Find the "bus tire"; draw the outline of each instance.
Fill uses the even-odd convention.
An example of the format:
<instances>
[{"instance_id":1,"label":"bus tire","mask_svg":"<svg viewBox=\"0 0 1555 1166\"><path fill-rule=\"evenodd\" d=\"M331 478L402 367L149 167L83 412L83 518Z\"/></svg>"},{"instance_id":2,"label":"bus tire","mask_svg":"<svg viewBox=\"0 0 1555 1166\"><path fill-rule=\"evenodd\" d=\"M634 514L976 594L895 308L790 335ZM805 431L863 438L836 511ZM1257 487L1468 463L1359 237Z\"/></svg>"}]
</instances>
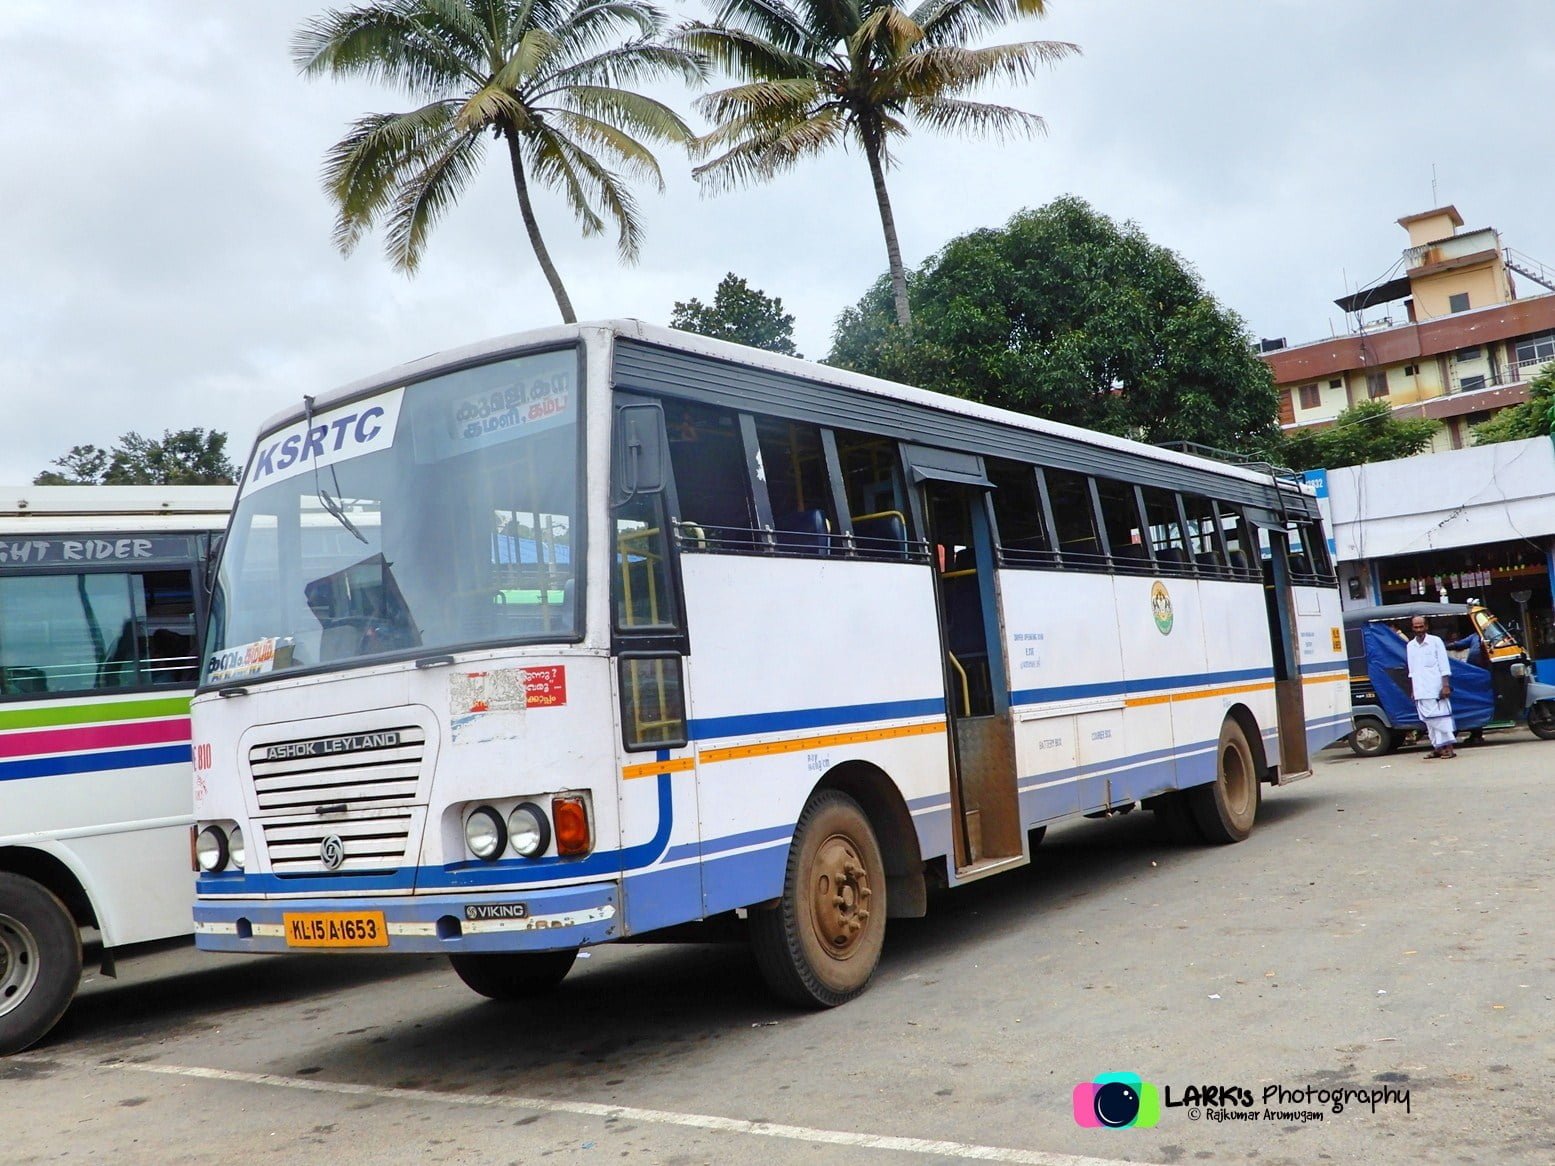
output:
<instances>
[{"instance_id":1,"label":"bus tire","mask_svg":"<svg viewBox=\"0 0 1555 1166\"><path fill-rule=\"evenodd\" d=\"M1245 733L1237 721L1229 718L1223 723L1217 751L1217 774L1214 782L1190 788L1186 793L1193 816L1207 841L1214 844L1228 844L1244 840L1251 832L1260 803L1261 789L1253 753Z\"/></svg>"},{"instance_id":2,"label":"bus tire","mask_svg":"<svg viewBox=\"0 0 1555 1166\"><path fill-rule=\"evenodd\" d=\"M518 1001L545 994L555 989L570 971L576 959L577 950L479 954L451 954L449 958L454 971L467 986L480 995L499 1001Z\"/></svg>"},{"instance_id":3,"label":"bus tire","mask_svg":"<svg viewBox=\"0 0 1555 1166\"><path fill-rule=\"evenodd\" d=\"M1199 827L1188 801L1186 790L1161 795L1152 803L1157 823L1161 826L1169 841L1178 845L1201 845L1207 840Z\"/></svg>"},{"instance_id":4,"label":"bus tire","mask_svg":"<svg viewBox=\"0 0 1555 1166\"><path fill-rule=\"evenodd\" d=\"M751 910L748 923L752 949L761 974L772 992L789 1002L807 1008L833 1008L859 995L869 984L883 947L887 911L885 865L872 827L856 801L838 790L824 790L813 797L799 818L789 852L782 896L775 906Z\"/></svg>"},{"instance_id":5,"label":"bus tire","mask_svg":"<svg viewBox=\"0 0 1555 1166\"><path fill-rule=\"evenodd\" d=\"M1392 730L1375 717L1363 716L1355 719L1348 742L1352 752L1359 756L1370 757L1380 756L1389 753L1395 746L1395 736Z\"/></svg>"},{"instance_id":6,"label":"bus tire","mask_svg":"<svg viewBox=\"0 0 1555 1166\"><path fill-rule=\"evenodd\" d=\"M1539 738L1545 740L1555 740L1555 701L1537 701L1528 709L1527 718L1529 728Z\"/></svg>"},{"instance_id":7,"label":"bus tire","mask_svg":"<svg viewBox=\"0 0 1555 1166\"><path fill-rule=\"evenodd\" d=\"M30 1047L50 1031L64 1013L78 989L82 969L81 935L66 905L43 885L10 872L0 872L0 1055L8 1055Z\"/></svg>"}]
</instances>

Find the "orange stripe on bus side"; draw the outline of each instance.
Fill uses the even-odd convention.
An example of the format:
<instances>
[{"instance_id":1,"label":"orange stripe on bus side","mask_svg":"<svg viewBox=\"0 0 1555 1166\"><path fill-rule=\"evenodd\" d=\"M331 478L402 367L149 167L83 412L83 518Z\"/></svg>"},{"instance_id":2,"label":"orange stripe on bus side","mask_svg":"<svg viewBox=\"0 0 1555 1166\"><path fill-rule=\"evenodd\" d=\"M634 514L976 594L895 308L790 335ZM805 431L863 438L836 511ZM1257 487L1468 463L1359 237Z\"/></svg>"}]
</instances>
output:
<instances>
[{"instance_id":1,"label":"orange stripe on bus side","mask_svg":"<svg viewBox=\"0 0 1555 1166\"><path fill-rule=\"evenodd\" d=\"M695 759L691 757L681 758L637 764L623 767L622 776L626 779L654 776L663 773L681 772L693 769L695 765Z\"/></svg>"},{"instance_id":2,"label":"orange stripe on bus side","mask_svg":"<svg viewBox=\"0 0 1555 1166\"><path fill-rule=\"evenodd\" d=\"M1195 700L1221 696L1270 690L1275 686L1272 681L1225 686L1125 699L1125 707L1137 707L1189 700Z\"/></svg>"}]
</instances>

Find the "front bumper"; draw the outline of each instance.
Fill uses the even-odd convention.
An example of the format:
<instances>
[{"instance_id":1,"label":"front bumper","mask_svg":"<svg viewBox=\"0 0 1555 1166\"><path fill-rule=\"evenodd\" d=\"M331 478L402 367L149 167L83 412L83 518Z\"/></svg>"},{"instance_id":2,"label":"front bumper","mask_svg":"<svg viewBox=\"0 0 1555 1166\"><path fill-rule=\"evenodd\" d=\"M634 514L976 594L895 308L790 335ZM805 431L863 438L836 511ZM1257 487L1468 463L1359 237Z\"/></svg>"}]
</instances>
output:
<instances>
[{"instance_id":1,"label":"front bumper","mask_svg":"<svg viewBox=\"0 0 1555 1166\"><path fill-rule=\"evenodd\" d=\"M201 899L194 907L195 943L200 950L255 953L302 952L324 950L358 953L494 953L573 949L621 937L619 885L615 882L497 893L349 898L247 899ZM284 916L290 914L360 915L365 912L381 912L386 926L387 946L296 947L288 943Z\"/></svg>"}]
</instances>

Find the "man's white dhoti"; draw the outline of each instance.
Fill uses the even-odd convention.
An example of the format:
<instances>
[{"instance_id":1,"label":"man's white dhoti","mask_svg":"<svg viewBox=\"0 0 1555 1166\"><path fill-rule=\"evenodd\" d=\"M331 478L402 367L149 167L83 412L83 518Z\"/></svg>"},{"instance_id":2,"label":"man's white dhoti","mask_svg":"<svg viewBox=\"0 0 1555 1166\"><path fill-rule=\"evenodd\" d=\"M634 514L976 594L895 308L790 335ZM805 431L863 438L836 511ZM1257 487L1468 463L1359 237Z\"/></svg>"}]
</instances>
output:
<instances>
[{"instance_id":1,"label":"man's white dhoti","mask_svg":"<svg viewBox=\"0 0 1555 1166\"><path fill-rule=\"evenodd\" d=\"M1455 726L1450 699L1416 699L1417 711L1428 732L1431 746L1436 750L1455 744Z\"/></svg>"}]
</instances>

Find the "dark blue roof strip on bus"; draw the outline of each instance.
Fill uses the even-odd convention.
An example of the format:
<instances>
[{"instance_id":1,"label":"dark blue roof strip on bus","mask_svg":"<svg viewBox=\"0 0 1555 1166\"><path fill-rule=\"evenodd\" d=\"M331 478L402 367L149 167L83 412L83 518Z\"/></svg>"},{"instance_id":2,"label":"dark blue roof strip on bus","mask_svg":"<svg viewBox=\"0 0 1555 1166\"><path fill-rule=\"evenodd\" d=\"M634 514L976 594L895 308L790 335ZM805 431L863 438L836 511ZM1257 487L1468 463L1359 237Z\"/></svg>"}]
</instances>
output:
<instances>
[{"instance_id":1,"label":"dark blue roof strip on bus","mask_svg":"<svg viewBox=\"0 0 1555 1166\"><path fill-rule=\"evenodd\" d=\"M1294 489L1280 490L1271 479L1264 483L1151 455L1143 445L1139 453L863 391L620 337L616 340L613 371L614 387L720 405L738 410L847 429L1126 480L1144 485L1182 490L1262 509L1265 522L1318 516L1315 498Z\"/></svg>"}]
</instances>

